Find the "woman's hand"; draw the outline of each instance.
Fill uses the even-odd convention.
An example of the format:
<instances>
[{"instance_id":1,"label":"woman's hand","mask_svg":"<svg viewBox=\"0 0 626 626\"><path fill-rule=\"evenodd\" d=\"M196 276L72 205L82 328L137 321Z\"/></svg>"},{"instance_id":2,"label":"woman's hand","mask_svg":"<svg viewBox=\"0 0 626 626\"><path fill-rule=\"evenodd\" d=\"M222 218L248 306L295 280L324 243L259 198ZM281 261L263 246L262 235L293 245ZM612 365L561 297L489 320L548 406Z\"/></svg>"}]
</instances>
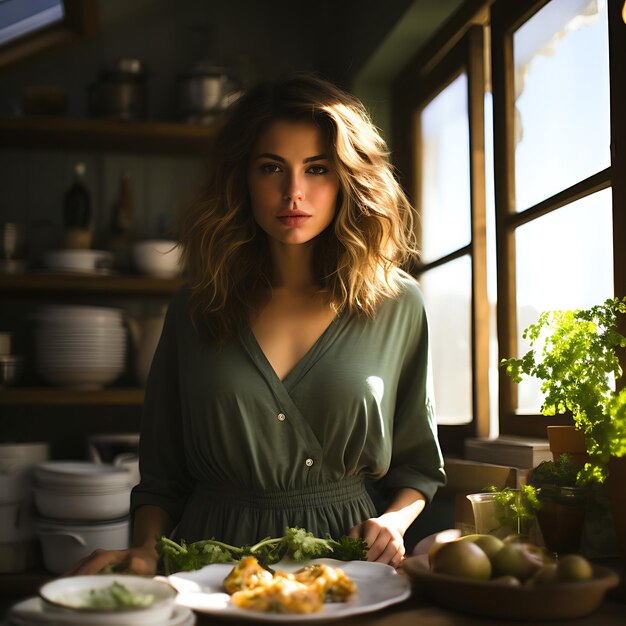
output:
<instances>
[{"instance_id":1,"label":"woman's hand","mask_svg":"<svg viewBox=\"0 0 626 626\"><path fill-rule=\"evenodd\" d=\"M353 527L347 535L351 538L362 537L369 546L368 555L368 561L376 561L391 565L396 568L400 565L405 553L405 549L403 537L407 529L422 511L426 503L424 495L420 492L411 488L401 488L396 492L392 501L385 513L378 517L368 519Z\"/></svg>"},{"instance_id":2,"label":"woman's hand","mask_svg":"<svg viewBox=\"0 0 626 626\"><path fill-rule=\"evenodd\" d=\"M368 561L374 561L388 564L397 568L400 564L405 552L403 534L398 526L396 516L392 513L386 513L378 517L369 519L353 527L347 535L351 538L362 537L369 546L368 555Z\"/></svg>"},{"instance_id":3,"label":"woman's hand","mask_svg":"<svg viewBox=\"0 0 626 626\"><path fill-rule=\"evenodd\" d=\"M122 550L106 550L98 549L80 561L64 575L72 576L77 575L88 575L100 573L104 568L113 567L122 572L146 576L153 576L157 573L158 557L154 547L136 547Z\"/></svg>"}]
</instances>

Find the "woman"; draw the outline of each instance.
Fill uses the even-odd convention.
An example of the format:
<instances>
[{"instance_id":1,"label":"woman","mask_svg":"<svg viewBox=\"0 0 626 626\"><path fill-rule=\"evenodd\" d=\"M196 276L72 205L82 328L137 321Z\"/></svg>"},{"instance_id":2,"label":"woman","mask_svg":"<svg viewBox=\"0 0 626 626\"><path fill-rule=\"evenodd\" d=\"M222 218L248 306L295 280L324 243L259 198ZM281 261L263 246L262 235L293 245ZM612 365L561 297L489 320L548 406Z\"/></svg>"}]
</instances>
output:
<instances>
[{"instance_id":1,"label":"woman","mask_svg":"<svg viewBox=\"0 0 626 626\"><path fill-rule=\"evenodd\" d=\"M253 88L231 108L216 137L209 182L182 224L181 243L188 284L172 301L147 385L140 449L141 482L133 491L134 538L131 550L95 553L75 570L90 573L123 561L137 573L152 573L156 570L155 536L167 534L190 542L213 536L233 545L251 544L266 536L281 536L287 526L302 526L317 535L364 537L369 546L368 559L398 566L404 553L403 534L445 480L433 416L426 316L418 286L399 267L413 251L411 209L392 172L385 145L358 99L317 77L299 76ZM389 502L379 515L363 483L373 480Z\"/></svg>"}]
</instances>

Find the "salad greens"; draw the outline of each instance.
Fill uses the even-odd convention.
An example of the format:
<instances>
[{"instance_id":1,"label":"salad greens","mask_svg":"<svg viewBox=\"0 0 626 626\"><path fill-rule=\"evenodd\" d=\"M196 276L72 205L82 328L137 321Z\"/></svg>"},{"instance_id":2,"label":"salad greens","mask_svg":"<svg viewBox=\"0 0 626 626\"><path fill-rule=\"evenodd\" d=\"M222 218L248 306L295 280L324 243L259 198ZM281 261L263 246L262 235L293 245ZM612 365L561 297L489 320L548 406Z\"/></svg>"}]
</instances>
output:
<instances>
[{"instance_id":1,"label":"salad greens","mask_svg":"<svg viewBox=\"0 0 626 626\"><path fill-rule=\"evenodd\" d=\"M310 532L301 528L294 527L286 529L284 536L275 538L268 537L251 546L238 547L229 545L212 538L187 544L184 540L179 544L163 535L157 539L157 551L166 575L180 571L198 570L208 564L233 562L247 556L254 556L262 566L267 568L284 558L299 561L315 558L330 557L340 560L366 560L368 547L363 538L351 539L344 535L338 541L329 537L323 538L316 537Z\"/></svg>"},{"instance_id":2,"label":"salad greens","mask_svg":"<svg viewBox=\"0 0 626 626\"><path fill-rule=\"evenodd\" d=\"M154 603L156 597L152 594L142 593L136 591L132 591L122 584L115 581L110 585L100 589L91 589L86 600L85 607L107 610L116 610L130 608L144 608Z\"/></svg>"}]
</instances>

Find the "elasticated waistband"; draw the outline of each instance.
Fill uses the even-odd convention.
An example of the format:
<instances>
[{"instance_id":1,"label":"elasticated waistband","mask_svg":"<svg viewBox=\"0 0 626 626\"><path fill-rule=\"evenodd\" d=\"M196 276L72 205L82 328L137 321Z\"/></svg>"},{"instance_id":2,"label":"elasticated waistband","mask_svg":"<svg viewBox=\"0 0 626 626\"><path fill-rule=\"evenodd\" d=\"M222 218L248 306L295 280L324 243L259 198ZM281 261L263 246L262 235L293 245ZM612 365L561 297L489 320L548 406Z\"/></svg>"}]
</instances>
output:
<instances>
[{"instance_id":1,"label":"elasticated waistband","mask_svg":"<svg viewBox=\"0 0 626 626\"><path fill-rule=\"evenodd\" d=\"M330 483L306 486L292 490L272 491L253 491L232 485L215 487L200 484L196 485L196 491L208 498L212 498L219 502L238 505L242 507L266 510L304 508L326 507L333 504L341 504L359 499L367 494L363 478L357 476Z\"/></svg>"}]
</instances>

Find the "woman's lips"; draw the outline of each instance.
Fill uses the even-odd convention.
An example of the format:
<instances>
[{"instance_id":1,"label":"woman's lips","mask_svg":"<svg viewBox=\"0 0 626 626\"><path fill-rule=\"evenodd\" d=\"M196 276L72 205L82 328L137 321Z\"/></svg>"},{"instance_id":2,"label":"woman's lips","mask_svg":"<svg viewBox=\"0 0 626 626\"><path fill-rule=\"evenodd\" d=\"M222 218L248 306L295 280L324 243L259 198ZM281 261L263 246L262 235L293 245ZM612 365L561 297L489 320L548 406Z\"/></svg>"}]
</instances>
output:
<instances>
[{"instance_id":1,"label":"woman's lips","mask_svg":"<svg viewBox=\"0 0 626 626\"><path fill-rule=\"evenodd\" d=\"M284 225L288 227L297 227L303 225L312 216L303 212L289 212L277 216L278 220Z\"/></svg>"}]
</instances>

